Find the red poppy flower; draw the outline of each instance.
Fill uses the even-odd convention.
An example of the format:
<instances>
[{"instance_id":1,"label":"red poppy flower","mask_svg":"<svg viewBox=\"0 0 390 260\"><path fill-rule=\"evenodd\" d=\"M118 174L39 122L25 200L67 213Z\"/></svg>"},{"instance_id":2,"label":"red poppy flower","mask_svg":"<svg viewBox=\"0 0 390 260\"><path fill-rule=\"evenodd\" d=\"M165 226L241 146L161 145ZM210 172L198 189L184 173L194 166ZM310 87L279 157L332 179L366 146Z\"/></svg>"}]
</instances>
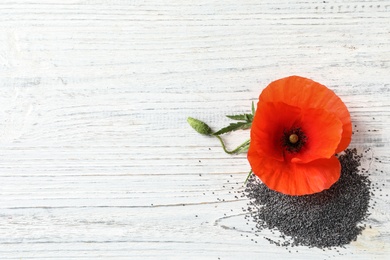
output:
<instances>
[{"instance_id":1,"label":"red poppy flower","mask_svg":"<svg viewBox=\"0 0 390 260\"><path fill-rule=\"evenodd\" d=\"M350 115L346 106L336 94L326 87L309 79L297 76L292 76L272 82L261 93L252 125L250 147L248 153L248 159L254 173L271 189L290 195L302 195L316 193L329 188L339 179L341 170L340 163L334 154L345 150L351 141L352 129Z\"/></svg>"}]
</instances>

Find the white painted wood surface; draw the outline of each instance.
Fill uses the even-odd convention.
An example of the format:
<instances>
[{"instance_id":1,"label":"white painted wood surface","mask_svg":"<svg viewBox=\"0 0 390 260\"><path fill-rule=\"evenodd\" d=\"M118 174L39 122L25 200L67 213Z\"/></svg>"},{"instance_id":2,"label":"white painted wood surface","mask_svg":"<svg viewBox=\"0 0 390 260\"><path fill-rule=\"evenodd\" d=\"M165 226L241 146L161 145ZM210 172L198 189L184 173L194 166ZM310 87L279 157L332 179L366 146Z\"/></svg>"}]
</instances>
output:
<instances>
[{"instance_id":1,"label":"white painted wood surface","mask_svg":"<svg viewBox=\"0 0 390 260\"><path fill-rule=\"evenodd\" d=\"M308 0L299 1L249 0L240 1L76 0L65 1L7 0L0 4L0 259L306 259L386 259L390 254L390 214L389 210L390 174L390 1ZM351 147L373 149L366 157L378 157L369 164L372 182L386 185L373 198L376 204L367 223L371 225L356 242L338 250L324 250L303 247L293 248L292 252L269 244L262 236L255 236L242 208L249 202L239 194L249 168L245 155L229 156L224 154L217 140L198 135L186 123L186 116L198 117L218 129L229 122L223 115L249 111L251 102L270 81L293 74L309 77L330 87L344 100L351 112L355 133ZM232 147L248 137L248 131L226 136L228 146Z\"/></svg>"}]
</instances>

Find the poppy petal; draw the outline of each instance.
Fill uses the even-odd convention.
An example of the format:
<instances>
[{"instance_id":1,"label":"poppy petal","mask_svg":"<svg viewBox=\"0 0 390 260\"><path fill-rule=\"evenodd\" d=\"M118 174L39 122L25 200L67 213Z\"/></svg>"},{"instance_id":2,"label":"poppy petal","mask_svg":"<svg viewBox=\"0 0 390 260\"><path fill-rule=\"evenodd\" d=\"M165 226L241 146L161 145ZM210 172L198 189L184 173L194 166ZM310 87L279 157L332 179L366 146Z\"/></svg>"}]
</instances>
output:
<instances>
[{"instance_id":1,"label":"poppy petal","mask_svg":"<svg viewBox=\"0 0 390 260\"><path fill-rule=\"evenodd\" d=\"M279 102L274 103L268 102L259 102L253 121L251 132L251 145L258 153L275 159L280 161L284 161L284 150L281 144L282 137L284 129L288 129L299 122L301 117L301 109Z\"/></svg>"},{"instance_id":2,"label":"poppy petal","mask_svg":"<svg viewBox=\"0 0 390 260\"><path fill-rule=\"evenodd\" d=\"M299 172L300 174L305 176L310 187L313 193L319 192L323 190L328 189L340 178L341 169L341 165L338 159L334 156L330 157L332 158L326 159L319 159L306 164L291 164L295 172Z\"/></svg>"},{"instance_id":3,"label":"poppy petal","mask_svg":"<svg viewBox=\"0 0 390 260\"><path fill-rule=\"evenodd\" d=\"M352 130L352 126L348 109L339 97L334 92L323 85L310 79L298 76L291 76L277 80L269 84L262 92L260 96L260 102L283 102L289 105L302 108L302 109L311 108L323 109L336 115L342 123L342 128L343 130L341 139L336 151L336 153L341 151L347 148L351 140Z\"/></svg>"},{"instance_id":4,"label":"poppy petal","mask_svg":"<svg viewBox=\"0 0 390 260\"><path fill-rule=\"evenodd\" d=\"M319 159L306 164L287 163L276 160L272 158L259 156L253 147L248 150L248 158L253 171L261 180L269 188L288 195L305 195L320 192L331 187L340 177L341 166L337 158L334 156L328 159Z\"/></svg>"},{"instance_id":5,"label":"poppy petal","mask_svg":"<svg viewBox=\"0 0 390 260\"><path fill-rule=\"evenodd\" d=\"M303 112L300 108L290 106L280 102L273 103L269 102L259 102L256 115L253 122L251 133L251 145L255 147L258 153L264 156L271 157L280 161L286 160L294 162L306 163L321 158L328 158L335 154L335 151L340 141L341 137L342 128L340 120L333 114L321 109L307 109ZM294 126L301 127L308 139L308 141L300 152L296 154L288 155L288 153L284 153L284 149L281 144L282 137L285 130Z\"/></svg>"},{"instance_id":6,"label":"poppy petal","mask_svg":"<svg viewBox=\"0 0 390 260\"><path fill-rule=\"evenodd\" d=\"M292 156L291 162L296 163L296 162L305 163L321 158L329 158L335 154L335 151L340 142L342 131L342 123L335 115L322 109L307 109L302 112L301 120L299 124L307 138L307 141L301 151L300 151Z\"/></svg>"}]
</instances>

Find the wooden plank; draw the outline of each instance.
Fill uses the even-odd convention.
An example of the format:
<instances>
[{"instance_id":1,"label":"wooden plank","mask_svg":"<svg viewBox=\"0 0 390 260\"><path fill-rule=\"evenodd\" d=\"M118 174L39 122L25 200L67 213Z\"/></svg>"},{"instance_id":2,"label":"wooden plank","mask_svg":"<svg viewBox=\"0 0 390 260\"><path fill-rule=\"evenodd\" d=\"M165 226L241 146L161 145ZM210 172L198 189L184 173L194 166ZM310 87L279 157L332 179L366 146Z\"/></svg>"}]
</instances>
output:
<instances>
[{"instance_id":1,"label":"wooden plank","mask_svg":"<svg viewBox=\"0 0 390 260\"><path fill-rule=\"evenodd\" d=\"M32 1L11 0L0 3L0 197L0 259L238 259L270 259L276 257L294 259L385 259L390 253L389 195L390 93L390 4L386 1L346 1L342 0L289 2L283 1L176 1L73 0L62 3L48 0ZM186 118L192 116L207 122L216 129L230 123L225 114L249 112L251 103L268 83L276 79L293 74L309 77L330 87L343 99L350 110L354 126L352 146L361 150L372 148L364 157L363 166L370 171L372 181L383 186L382 191L376 191L371 203L376 203L366 224L370 225L356 241L344 248L325 250L303 247L285 249L269 244L262 236L276 236L265 231L256 237L254 224L246 215L247 198L242 197L243 185L249 166L245 155L228 156L221 150L218 140L198 135L187 125ZM234 147L249 137L249 133L243 131L226 136L228 148Z\"/></svg>"}]
</instances>

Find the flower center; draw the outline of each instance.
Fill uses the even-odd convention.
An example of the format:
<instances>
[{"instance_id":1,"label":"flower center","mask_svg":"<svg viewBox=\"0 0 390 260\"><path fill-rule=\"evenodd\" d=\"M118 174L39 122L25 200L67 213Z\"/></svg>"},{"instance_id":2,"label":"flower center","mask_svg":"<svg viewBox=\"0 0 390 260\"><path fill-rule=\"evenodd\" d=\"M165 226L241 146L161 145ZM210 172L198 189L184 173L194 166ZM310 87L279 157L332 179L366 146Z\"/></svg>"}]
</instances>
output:
<instances>
[{"instance_id":1,"label":"flower center","mask_svg":"<svg viewBox=\"0 0 390 260\"><path fill-rule=\"evenodd\" d=\"M294 144L298 142L299 140L299 139L298 135L294 134L291 134L289 137L289 142L292 144Z\"/></svg>"},{"instance_id":2,"label":"flower center","mask_svg":"<svg viewBox=\"0 0 390 260\"><path fill-rule=\"evenodd\" d=\"M299 127L295 127L293 128L284 130L281 142L284 149L290 153L296 153L300 151L303 148L307 141L307 138L303 131Z\"/></svg>"}]
</instances>

